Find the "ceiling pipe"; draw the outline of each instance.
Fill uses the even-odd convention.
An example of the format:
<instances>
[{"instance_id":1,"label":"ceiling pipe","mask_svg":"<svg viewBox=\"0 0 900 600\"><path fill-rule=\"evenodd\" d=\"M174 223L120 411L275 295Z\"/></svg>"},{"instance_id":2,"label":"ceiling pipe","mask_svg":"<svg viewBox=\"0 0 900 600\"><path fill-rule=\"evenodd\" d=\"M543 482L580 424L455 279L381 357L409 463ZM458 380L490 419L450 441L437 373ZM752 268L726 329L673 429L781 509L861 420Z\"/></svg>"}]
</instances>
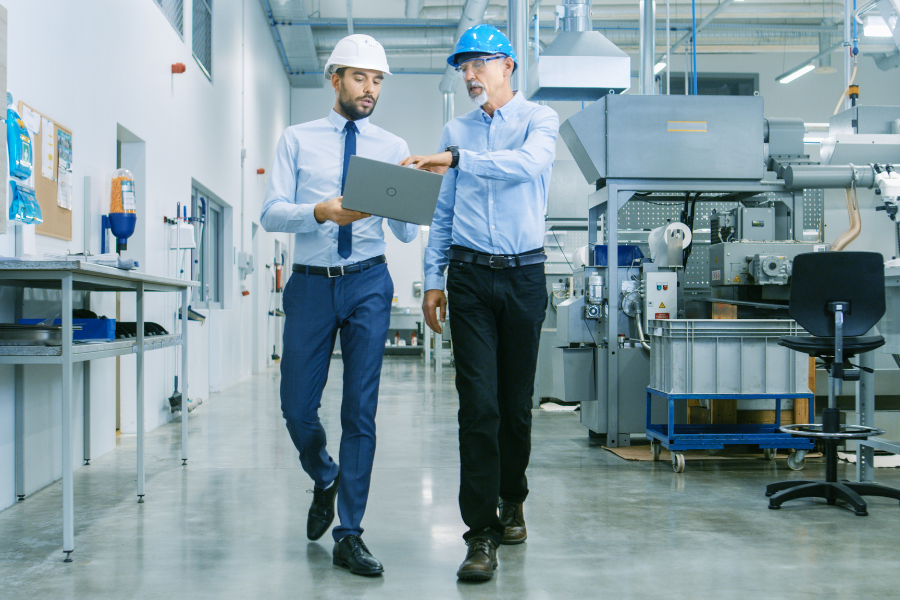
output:
<instances>
[{"instance_id":1,"label":"ceiling pipe","mask_svg":"<svg viewBox=\"0 0 900 600\"><path fill-rule=\"evenodd\" d=\"M809 34L828 33L838 34L841 30L839 25L782 24L778 23L740 23L719 21L706 26L706 31L731 30L746 30L770 32L788 32ZM359 18L354 20L355 26L363 28L402 29L412 30L421 29L458 29L458 20L408 19L369 19ZM281 21L273 21L276 26L293 26L312 27L317 33L329 29L344 29L347 21L334 19L312 18L303 20ZM622 20L595 20L585 29L596 30L606 30L617 29L638 31L634 21ZM690 29L690 17L671 21L673 29L686 31ZM506 27L506 21L498 21L491 23L498 27ZM656 26L657 36L665 31L664 26ZM554 22L550 20L541 22L542 28Z\"/></svg>"},{"instance_id":2,"label":"ceiling pipe","mask_svg":"<svg viewBox=\"0 0 900 600\"><path fill-rule=\"evenodd\" d=\"M346 0L347 25L348 35L354 35L354 27L353 23L352 10L353 0Z\"/></svg>"},{"instance_id":3,"label":"ceiling pipe","mask_svg":"<svg viewBox=\"0 0 900 600\"><path fill-rule=\"evenodd\" d=\"M430 29L366 28L361 30L377 39L388 51L407 49L436 50L447 51L454 46L457 40L456 33L446 29ZM731 43L745 45L749 42L766 42L768 46L783 50L785 46L801 44L815 51L818 47L818 33L810 33L785 31L776 33L763 29L754 31L749 29L708 30L704 31L704 41L720 41L719 45ZM637 29L632 28L619 30L602 29L604 36L618 46L638 47L640 40ZM347 34L343 30L317 30L315 34L317 52L328 55L336 43ZM891 49L890 45L882 44L870 50L888 51ZM665 32L657 31L658 41L664 41ZM710 51L706 45L700 44L697 51ZM457 77L454 70L452 76Z\"/></svg>"},{"instance_id":4,"label":"ceiling pipe","mask_svg":"<svg viewBox=\"0 0 900 600\"><path fill-rule=\"evenodd\" d=\"M405 14L407 19L415 19L419 18L424 4L424 0L407 0Z\"/></svg>"},{"instance_id":5,"label":"ceiling pipe","mask_svg":"<svg viewBox=\"0 0 900 600\"><path fill-rule=\"evenodd\" d=\"M452 49L456 42L466 30L482 21L488 5L488 0L467 0L461 16L453 42L445 47ZM454 68L448 65L441 82L439 88L442 93L453 92L456 85L460 80Z\"/></svg>"},{"instance_id":6,"label":"ceiling pipe","mask_svg":"<svg viewBox=\"0 0 900 600\"><path fill-rule=\"evenodd\" d=\"M654 94L654 84L655 76L654 71L656 10L655 0L641 0L640 11L641 15L640 22L640 58L639 85L640 93L646 95Z\"/></svg>"},{"instance_id":7,"label":"ceiling pipe","mask_svg":"<svg viewBox=\"0 0 900 600\"><path fill-rule=\"evenodd\" d=\"M518 63L517 67L511 78L510 83L512 90L526 94L527 50L527 9L526 0L508 0L507 34L516 55Z\"/></svg>"},{"instance_id":8,"label":"ceiling pipe","mask_svg":"<svg viewBox=\"0 0 900 600\"><path fill-rule=\"evenodd\" d=\"M741 2L729 11L730 18L810 19L820 21L828 9L820 3L782 2L752 3ZM598 20L616 19L637 21L639 17L639 4L634 2L618 4L599 4L593 7L593 19ZM461 14L460 6L426 6L421 9L419 17L425 19L458 19ZM499 4L489 4L483 18L488 21L501 20L507 16L507 6ZM557 1L541 6L539 12L541 21L555 21L555 4L561 3ZM840 14L843 9L843 1L830 2L836 9L835 14Z\"/></svg>"},{"instance_id":9,"label":"ceiling pipe","mask_svg":"<svg viewBox=\"0 0 900 600\"><path fill-rule=\"evenodd\" d=\"M694 32L688 32L677 41L669 48L669 53L673 52L687 42L694 35L705 27L723 10L727 8L732 4L734 0L721 0L723 1L712 10L698 23ZM658 55L657 60L662 59L665 55L665 53ZM696 38L694 44L696 47Z\"/></svg>"}]
</instances>

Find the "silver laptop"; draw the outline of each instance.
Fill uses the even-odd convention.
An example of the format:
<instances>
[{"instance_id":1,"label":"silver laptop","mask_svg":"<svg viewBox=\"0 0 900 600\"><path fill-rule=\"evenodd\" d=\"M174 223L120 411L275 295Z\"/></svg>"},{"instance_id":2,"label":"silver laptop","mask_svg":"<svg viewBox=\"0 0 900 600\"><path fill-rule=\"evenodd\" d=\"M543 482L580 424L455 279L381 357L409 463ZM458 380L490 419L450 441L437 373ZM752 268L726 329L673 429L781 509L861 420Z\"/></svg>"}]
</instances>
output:
<instances>
[{"instance_id":1,"label":"silver laptop","mask_svg":"<svg viewBox=\"0 0 900 600\"><path fill-rule=\"evenodd\" d=\"M342 204L343 208L410 223L430 226L433 218L443 176L435 173L369 159L354 155L350 160L344 191Z\"/></svg>"}]
</instances>

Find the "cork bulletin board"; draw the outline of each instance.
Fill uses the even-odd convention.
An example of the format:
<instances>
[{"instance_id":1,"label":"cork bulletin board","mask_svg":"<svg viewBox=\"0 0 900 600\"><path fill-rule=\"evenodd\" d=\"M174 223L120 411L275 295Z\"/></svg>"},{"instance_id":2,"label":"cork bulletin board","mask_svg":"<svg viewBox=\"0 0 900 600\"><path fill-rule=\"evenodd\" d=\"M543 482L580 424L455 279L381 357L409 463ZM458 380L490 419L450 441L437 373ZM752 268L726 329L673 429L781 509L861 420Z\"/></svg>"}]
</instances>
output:
<instances>
[{"instance_id":1,"label":"cork bulletin board","mask_svg":"<svg viewBox=\"0 0 900 600\"><path fill-rule=\"evenodd\" d=\"M54 123L53 139L54 143L53 149L54 159L53 180L42 176L43 162L46 158L42 149L41 135L45 134L44 130L33 142L34 146L33 159L33 179L36 198L42 210L43 223L35 226L35 233L68 241L72 241L72 210L63 208L58 205L58 191L57 168L59 149L55 141L59 139L59 132L63 131L71 137L71 131L20 100L19 105L19 114L22 115L25 107L40 114L42 121L47 118Z\"/></svg>"}]
</instances>

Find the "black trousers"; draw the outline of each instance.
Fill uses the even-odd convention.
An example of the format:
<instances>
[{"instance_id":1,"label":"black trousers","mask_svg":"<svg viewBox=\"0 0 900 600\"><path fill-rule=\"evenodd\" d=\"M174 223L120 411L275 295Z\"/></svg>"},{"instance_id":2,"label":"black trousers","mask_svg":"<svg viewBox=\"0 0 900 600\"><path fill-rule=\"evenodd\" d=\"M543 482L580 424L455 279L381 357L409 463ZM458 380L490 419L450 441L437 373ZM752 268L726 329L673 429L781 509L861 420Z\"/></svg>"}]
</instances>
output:
<instances>
[{"instance_id":1,"label":"black trousers","mask_svg":"<svg viewBox=\"0 0 900 600\"><path fill-rule=\"evenodd\" d=\"M498 501L523 502L529 492L525 472L529 461L531 446L532 399L541 325L544 320L548 297L543 263L499 270L450 260L447 285L456 370L456 385L459 396L459 434L461 469L459 500L461 515L469 530L464 536L467 541L476 535L486 535L499 543L504 529L498 517Z\"/></svg>"}]
</instances>

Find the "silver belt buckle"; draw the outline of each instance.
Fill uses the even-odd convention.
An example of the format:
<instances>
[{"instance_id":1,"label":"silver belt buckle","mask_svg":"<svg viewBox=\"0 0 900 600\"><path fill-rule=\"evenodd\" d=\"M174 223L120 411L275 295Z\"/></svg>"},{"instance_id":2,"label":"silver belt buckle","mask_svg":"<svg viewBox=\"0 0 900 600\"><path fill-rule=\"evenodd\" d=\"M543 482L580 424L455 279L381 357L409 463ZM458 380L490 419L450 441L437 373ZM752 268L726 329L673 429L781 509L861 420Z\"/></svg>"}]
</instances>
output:
<instances>
[{"instance_id":1,"label":"silver belt buckle","mask_svg":"<svg viewBox=\"0 0 900 600\"><path fill-rule=\"evenodd\" d=\"M328 267L327 270L327 277L330 278L334 278L345 275L344 274L344 266L342 265L339 267ZM332 275L332 268L336 268L335 269L339 268L340 270L338 274L336 271L336 274Z\"/></svg>"},{"instance_id":2,"label":"silver belt buckle","mask_svg":"<svg viewBox=\"0 0 900 600\"><path fill-rule=\"evenodd\" d=\"M489 259L489 266L493 269L501 269L505 267L501 266L495 266L493 261L497 258L502 258L504 257L500 256L491 255Z\"/></svg>"}]
</instances>

